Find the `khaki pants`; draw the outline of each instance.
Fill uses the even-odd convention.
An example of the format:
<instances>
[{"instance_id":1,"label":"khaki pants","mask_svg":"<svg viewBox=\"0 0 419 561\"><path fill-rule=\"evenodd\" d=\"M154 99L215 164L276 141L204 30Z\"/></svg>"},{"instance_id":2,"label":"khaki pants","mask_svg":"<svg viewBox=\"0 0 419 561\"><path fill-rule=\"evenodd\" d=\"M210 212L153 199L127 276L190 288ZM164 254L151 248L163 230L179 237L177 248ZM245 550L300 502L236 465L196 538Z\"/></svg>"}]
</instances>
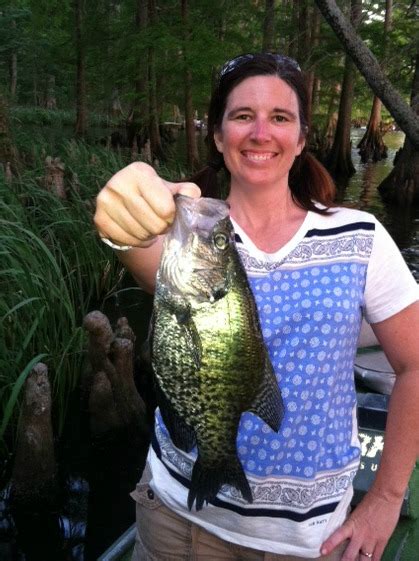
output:
<instances>
[{"instance_id":1,"label":"khaki pants","mask_svg":"<svg viewBox=\"0 0 419 561\"><path fill-rule=\"evenodd\" d=\"M311 558L307 559L293 556L268 553L259 550L243 547L223 540L211 534L197 525L181 517L163 505L160 500L148 485L149 473L146 467L144 475L132 496L137 502L136 508L137 530L135 549L131 561L315 561ZM328 556L319 557L316 561L340 561L342 555L345 548L345 544Z\"/></svg>"}]
</instances>

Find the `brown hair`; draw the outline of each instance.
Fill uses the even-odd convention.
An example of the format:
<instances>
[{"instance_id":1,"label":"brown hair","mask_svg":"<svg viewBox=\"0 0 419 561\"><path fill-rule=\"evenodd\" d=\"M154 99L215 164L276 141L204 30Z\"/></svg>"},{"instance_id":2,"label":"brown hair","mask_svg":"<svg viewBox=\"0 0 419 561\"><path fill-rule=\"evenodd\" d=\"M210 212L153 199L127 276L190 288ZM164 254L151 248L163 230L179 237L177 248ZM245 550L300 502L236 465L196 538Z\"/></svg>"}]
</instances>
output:
<instances>
[{"instance_id":1,"label":"brown hair","mask_svg":"<svg viewBox=\"0 0 419 561\"><path fill-rule=\"evenodd\" d=\"M213 92L209 106L206 143L208 152L208 165L189 179L200 186L203 196L219 197L220 193L217 172L222 169L229 173L224 163L223 155L217 150L214 139L214 132L220 128L229 94L237 85L247 78L260 75L274 75L285 81L293 90L297 96L302 135L306 138L309 131L309 103L306 80L297 63L288 57L273 53L253 53L239 56L226 63L221 70L218 83ZM289 174L289 185L294 200L302 208L323 214L332 206L335 193L335 185L330 175L320 162L304 147L303 151L296 158ZM321 203L326 209L316 207L316 202Z\"/></svg>"}]
</instances>

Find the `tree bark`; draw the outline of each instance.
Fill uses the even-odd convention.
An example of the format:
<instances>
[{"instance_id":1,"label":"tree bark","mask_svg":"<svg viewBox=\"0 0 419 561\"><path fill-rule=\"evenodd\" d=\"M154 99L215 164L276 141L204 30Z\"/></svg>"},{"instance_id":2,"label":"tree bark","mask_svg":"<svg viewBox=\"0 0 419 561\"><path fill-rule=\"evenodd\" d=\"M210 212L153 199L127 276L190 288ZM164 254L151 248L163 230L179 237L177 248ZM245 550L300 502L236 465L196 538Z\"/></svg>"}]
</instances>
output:
<instances>
[{"instance_id":1,"label":"tree bark","mask_svg":"<svg viewBox=\"0 0 419 561\"><path fill-rule=\"evenodd\" d=\"M308 9L307 0L301 0L298 4L298 40L297 59L299 63L302 68L306 68L309 52L310 46L309 41L310 37L309 28L309 13Z\"/></svg>"},{"instance_id":2,"label":"tree bark","mask_svg":"<svg viewBox=\"0 0 419 561\"><path fill-rule=\"evenodd\" d=\"M314 106L318 101L318 89L320 84L319 80L316 80L316 66L315 62L309 61L308 58L312 52L316 50L319 44L320 24L320 19L321 15L317 7L313 6L308 12L310 14L309 31L308 54L306 62L306 69L309 99L309 108L310 112L309 116L309 120L311 120L311 116L314 112Z\"/></svg>"},{"instance_id":3,"label":"tree bark","mask_svg":"<svg viewBox=\"0 0 419 561\"><path fill-rule=\"evenodd\" d=\"M337 108L341 91L341 84L337 83L333 88L329 102L327 114L323 128L316 134L316 138L312 139L316 155L321 162L325 163L327 156L330 152L333 144L333 140L335 136L338 113L337 112Z\"/></svg>"},{"instance_id":4,"label":"tree bark","mask_svg":"<svg viewBox=\"0 0 419 561\"><path fill-rule=\"evenodd\" d=\"M290 11L291 11L289 31L288 38L288 55L293 58L297 58L298 54L298 35L296 39L296 35L295 31L298 27L298 23L299 7L298 0L290 0Z\"/></svg>"},{"instance_id":5,"label":"tree bark","mask_svg":"<svg viewBox=\"0 0 419 561\"><path fill-rule=\"evenodd\" d=\"M110 114L112 118L116 120L121 118L123 113L122 109L121 100L120 102L119 92L118 88L114 87L112 91L111 98Z\"/></svg>"},{"instance_id":6,"label":"tree bark","mask_svg":"<svg viewBox=\"0 0 419 561\"><path fill-rule=\"evenodd\" d=\"M132 159L136 159L139 150L146 143L148 136L149 108L148 83L148 53L138 51L136 63L136 75L134 83L135 92L132 110L127 122L127 139L128 145L131 151ZM136 34L138 38L136 42L140 42L148 24L148 0L137 0L135 20Z\"/></svg>"},{"instance_id":7,"label":"tree bark","mask_svg":"<svg viewBox=\"0 0 419 561\"><path fill-rule=\"evenodd\" d=\"M75 132L76 136L84 137L86 130L86 121L87 117L86 106L85 57L85 52L83 34L83 22L84 0L74 0L75 19L76 29L76 117Z\"/></svg>"},{"instance_id":8,"label":"tree bark","mask_svg":"<svg viewBox=\"0 0 419 561\"><path fill-rule=\"evenodd\" d=\"M403 147L396 157L394 168L387 177L379 186L379 191L383 197L385 199L400 206L407 205L413 202L419 203L419 149L415 147L407 135ZM416 59L415 70L412 87L411 106L416 115L419 115L419 50L416 55Z\"/></svg>"},{"instance_id":9,"label":"tree bark","mask_svg":"<svg viewBox=\"0 0 419 561\"><path fill-rule=\"evenodd\" d=\"M335 136L332 148L326 159L326 165L331 174L335 177L344 178L348 178L355 173L355 168L352 162L350 133L351 127L351 116L355 75L355 68L353 63L348 55L345 56L345 66L340 101L338 118ZM351 0L351 21L356 29L361 19L361 0Z\"/></svg>"},{"instance_id":10,"label":"tree bark","mask_svg":"<svg viewBox=\"0 0 419 561\"><path fill-rule=\"evenodd\" d=\"M55 93L55 76L51 75L49 75L47 79L47 88L45 106L48 109L54 110L57 109L57 105Z\"/></svg>"},{"instance_id":11,"label":"tree bark","mask_svg":"<svg viewBox=\"0 0 419 561\"><path fill-rule=\"evenodd\" d=\"M329 153L326 157L326 165L331 174L335 177L347 178L355 173L355 168L352 162L350 133L351 123L351 112L353 97L354 67L352 63L347 57L345 63L345 67L337 121L334 140L332 147Z\"/></svg>"},{"instance_id":12,"label":"tree bark","mask_svg":"<svg viewBox=\"0 0 419 561\"><path fill-rule=\"evenodd\" d=\"M155 50L153 46L150 45L148 55L149 83L149 128L150 144L152 159L159 159L163 158L163 153L162 144L159 127L159 116L157 98L157 87ZM151 24L156 23L156 4L155 0L149 0L149 19Z\"/></svg>"},{"instance_id":13,"label":"tree bark","mask_svg":"<svg viewBox=\"0 0 419 561\"><path fill-rule=\"evenodd\" d=\"M0 92L0 165L3 169L7 177L7 170L11 167L15 172L18 165L18 157L17 150L12 139L9 120L9 110L8 105L5 99Z\"/></svg>"},{"instance_id":14,"label":"tree bark","mask_svg":"<svg viewBox=\"0 0 419 561\"><path fill-rule=\"evenodd\" d=\"M88 428L91 436L86 474L89 484L89 498L85 544L84 559L92 561L97 559L104 547L109 544L132 523L129 493L140 477L143 469L150 440L151 428L151 415L147 416L146 407L136 388L134 380L134 345L135 337L125 318L118 319L116 330L112 329L107 317L99 311L92 311L83 319L83 325L88 333L88 354L91 367L82 380L82 402L84 407L88 406L90 415ZM108 504L112 505L112 517L104 506L104 496ZM118 461L109 461L110 453L116 457Z\"/></svg>"},{"instance_id":15,"label":"tree bark","mask_svg":"<svg viewBox=\"0 0 419 561\"><path fill-rule=\"evenodd\" d=\"M11 510L19 538L19 545L28 561L41 561L47 559L53 559L57 561L64 561L65 555L59 529L58 513L62 503L62 492L58 480L51 412L51 392L46 364L38 363L32 370L24 384L24 394L18 430L18 438L11 481L12 488L10 500Z\"/></svg>"},{"instance_id":16,"label":"tree bark","mask_svg":"<svg viewBox=\"0 0 419 561\"><path fill-rule=\"evenodd\" d=\"M199 157L194 120L194 115L192 89L192 74L188 64L187 56L186 56L190 33L189 26L189 11L188 0L182 0L181 6L181 10L183 34L183 51L184 73L184 93L185 115L185 123L188 167L192 171L196 170L199 166Z\"/></svg>"},{"instance_id":17,"label":"tree bark","mask_svg":"<svg viewBox=\"0 0 419 561\"><path fill-rule=\"evenodd\" d=\"M15 98L17 89L17 53L14 47L10 55L9 65L10 85L10 95L12 99ZM11 24L13 29L14 35L16 32L16 21L12 20Z\"/></svg>"},{"instance_id":18,"label":"tree bark","mask_svg":"<svg viewBox=\"0 0 419 561\"><path fill-rule=\"evenodd\" d=\"M411 108L407 105L402 97L383 73L375 57L357 34L354 28L345 18L334 0L315 0L317 5L341 42L345 50L351 57L373 91L381 100L415 148L419 150L419 118Z\"/></svg>"},{"instance_id":19,"label":"tree bark","mask_svg":"<svg viewBox=\"0 0 419 561\"><path fill-rule=\"evenodd\" d=\"M12 98L15 98L17 89L17 52L16 54L15 52L11 54L10 65L10 94Z\"/></svg>"},{"instance_id":20,"label":"tree bark","mask_svg":"<svg viewBox=\"0 0 419 561\"><path fill-rule=\"evenodd\" d=\"M263 27L263 32L262 51L273 51L275 46L275 0L265 0L265 13Z\"/></svg>"},{"instance_id":21,"label":"tree bark","mask_svg":"<svg viewBox=\"0 0 419 561\"><path fill-rule=\"evenodd\" d=\"M381 110L382 104L380 99L376 96L374 96L370 117L366 131L358 146L362 162L366 164L369 160L378 161L387 157L387 148L383 140L383 132L380 127L381 121ZM382 60L385 62L387 57L388 45L387 34L391 31L392 21L392 14L393 0L386 0L386 7L384 27L384 44Z\"/></svg>"},{"instance_id":22,"label":"tree bark","mask_svg":"<svg viewBox=\"0 0 419 561\"><path fill-rule=\"evenodd\" d=\"M365 163L371 160L375 162L383 159L387 157L387 148L383 140L383 135L380 128L381 118L381 110L382 104L380 100L377 96L374 96L373 103L367 129L363 137L359 143L358 147L362 162Z\"/></svg>"},{"instance_id":23,"label":"tree bark","mask_svg":"<svg viewBox=\"0 0 419 561\"><path fill-rule=\"evenodd\" d=\"M50 500L55 507L58 495L57 468L55 457L51 413L51 393L46 364L38 363L33 369L26 380L24 388L24 396L18 434L18 441L13 469L12 479L14 499L26 505Z\"/></svg>"},{"instance_id":24,"label":"tree bark","mask_svg":"<svg viewBox=\"0 0 419 561\"><path fill-rule=\"evenodd\" d=\"M121 426L130 427L134 432L136 437L143 438L148 434L145 405L135 387L133 376L133 352L135 336L127 325L126 318L118 319L117 329L113 332L107 317L99 311L92 311L84 317L83 326L89 334L89 357L92 373L91 377L85 382L84 393L88 400L95 373L105 373L111 385L115 409L113 415L118 415ZM101 410L101 415L106 418L106 410ZM95 418L96 427L100 422Z\"/></svg>"}]
</instances>

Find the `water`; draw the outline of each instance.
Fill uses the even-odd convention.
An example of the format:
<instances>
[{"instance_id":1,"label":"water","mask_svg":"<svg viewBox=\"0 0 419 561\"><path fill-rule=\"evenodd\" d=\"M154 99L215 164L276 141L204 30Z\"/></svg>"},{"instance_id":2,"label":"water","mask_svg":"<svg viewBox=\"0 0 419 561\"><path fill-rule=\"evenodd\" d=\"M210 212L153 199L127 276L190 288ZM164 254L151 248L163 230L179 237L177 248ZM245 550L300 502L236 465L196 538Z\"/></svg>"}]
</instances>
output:
<instances>
[{"instance_id":1,"label":"water","mask_svg":"<svg viewBox=\"0 0 419 561\"><path fill-rule=\"evenodd\" d=\"M363 164L360 159L356 146L363 135L365 131L360 129L353 129L351 134L352 144L352 157L356 172L349 181L344 192L343 202L355 207L372 213L384 224L400 249L408 265L416 279L419 283L419 207L399 208L385 204L381 198L377 188L382 181L390 172L393 166L393 159L398 149L404 144L404 133L395 131L387 133L384 138L385 143L388 147L388 158L379 162Z\"/></svg>"}]
</instances>

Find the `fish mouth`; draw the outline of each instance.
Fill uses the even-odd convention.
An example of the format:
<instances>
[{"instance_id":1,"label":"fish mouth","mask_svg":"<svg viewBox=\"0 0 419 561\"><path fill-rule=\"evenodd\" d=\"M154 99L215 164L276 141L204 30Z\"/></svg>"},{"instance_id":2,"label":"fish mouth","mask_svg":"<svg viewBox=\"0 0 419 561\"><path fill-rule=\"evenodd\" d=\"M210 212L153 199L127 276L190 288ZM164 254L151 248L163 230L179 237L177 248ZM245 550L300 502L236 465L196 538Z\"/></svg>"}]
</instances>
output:
<instances>
[{"instance_id":1,"label":"fish mouth","mask_svg":"<svg viewBox=\"0 0 419 561\"><path fill-rule=\"evenodd\" d=\"M276 157L278 154L277 152L269 151L260 151L245 150L241 151L241 153L245 158L252 162L265 162L270 160Z\"/></svg>"}]
</instances>

